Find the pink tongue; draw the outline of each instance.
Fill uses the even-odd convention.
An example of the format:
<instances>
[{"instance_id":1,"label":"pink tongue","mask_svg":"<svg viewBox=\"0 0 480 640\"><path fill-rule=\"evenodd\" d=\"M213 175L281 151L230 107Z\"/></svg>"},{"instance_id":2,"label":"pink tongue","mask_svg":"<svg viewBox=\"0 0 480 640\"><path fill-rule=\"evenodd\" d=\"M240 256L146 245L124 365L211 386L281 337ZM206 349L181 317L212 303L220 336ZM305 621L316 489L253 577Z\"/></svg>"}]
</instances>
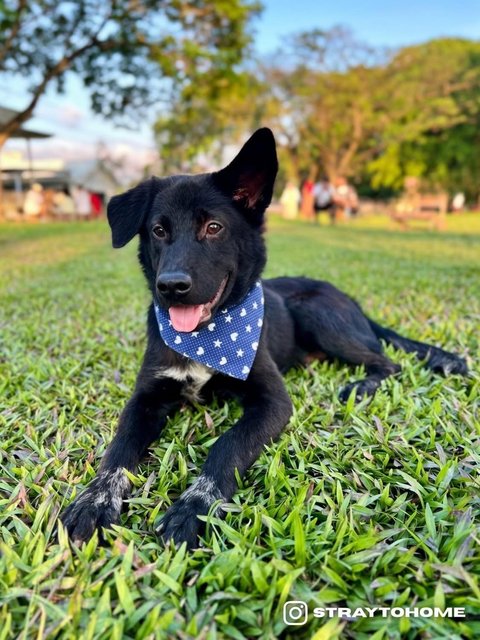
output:
<instances>
[{"instance_id":1,"label":"pink tongue","mask_svg":"<svg viewBox=\"0 0 480 640\"><path fill-rule=\"evenodd\" d=\"M200 305L170 307L169 310L170 319L175 330L182 332L191 332L198 326L204 305L200 303Z\"/></svg>"}]
</instances>

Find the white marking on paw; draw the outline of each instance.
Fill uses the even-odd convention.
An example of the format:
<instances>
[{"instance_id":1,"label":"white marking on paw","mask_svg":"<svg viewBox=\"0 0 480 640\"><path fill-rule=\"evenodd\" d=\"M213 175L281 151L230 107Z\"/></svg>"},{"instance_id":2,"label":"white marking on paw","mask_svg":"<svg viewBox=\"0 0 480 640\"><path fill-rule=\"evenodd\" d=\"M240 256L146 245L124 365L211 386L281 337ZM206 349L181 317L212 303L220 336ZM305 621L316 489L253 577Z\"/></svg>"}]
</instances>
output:
<instances>
[{"instance_id":1,"label":"white marking on paw","mask_svg":"<svg viewBox=\"0 0 480 640\"><path fill-rule=\"evenodd\" d=\"M214 480L202 474L181 496L181 499L188 501L196 499L200 499L205 504L210 506L211 505L218 500L224 501L225 499L218 486Z\"/></svg>"},{"instance_id":2,"label":"white marking on paw","mask_svg":"<svg viewBox=\"0 0 480 640\"><path fill-rule=\"evenodd\" d=\"M130 483L122 468L118 468L113 471L108 471L100 472L97 478L97 484L102 488L93 494L93 503L97 506L110 505L119 513L122 507L122 503L125 496L130 488ZM91 500L92 496L87 493L87 498Z\"/></svg>"}]
</instances>

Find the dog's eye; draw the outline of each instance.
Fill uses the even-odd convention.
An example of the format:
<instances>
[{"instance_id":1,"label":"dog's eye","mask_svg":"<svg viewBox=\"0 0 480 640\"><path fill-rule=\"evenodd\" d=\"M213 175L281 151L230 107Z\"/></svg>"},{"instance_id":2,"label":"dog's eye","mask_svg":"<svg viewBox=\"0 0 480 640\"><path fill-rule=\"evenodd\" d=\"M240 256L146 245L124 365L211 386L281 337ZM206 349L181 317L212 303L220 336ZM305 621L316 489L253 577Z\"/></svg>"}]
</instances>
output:
<instances>
[{"instance_id":1,"label":"dog's eye","mask_svg":"<svg viewBox=\"0 0 480 640\"><path fill-rule=\"evenodd\" d=\"M152 230L153 235L158 239L164 239L166 236L166 232L164 228L160 225L155 225Z\"/></svg>"},{"instance_id":2,"label":"dog's eye","mask_svg":"<svg viewBox=\"0 0 480 640\"><path fill-rule=\"evenodd\" d=\"M207 225L206 230L206 234L209 235L215 235L219 233L223 228L221 224L217 222L211 222Z\"/></svg>"}]
</instances>

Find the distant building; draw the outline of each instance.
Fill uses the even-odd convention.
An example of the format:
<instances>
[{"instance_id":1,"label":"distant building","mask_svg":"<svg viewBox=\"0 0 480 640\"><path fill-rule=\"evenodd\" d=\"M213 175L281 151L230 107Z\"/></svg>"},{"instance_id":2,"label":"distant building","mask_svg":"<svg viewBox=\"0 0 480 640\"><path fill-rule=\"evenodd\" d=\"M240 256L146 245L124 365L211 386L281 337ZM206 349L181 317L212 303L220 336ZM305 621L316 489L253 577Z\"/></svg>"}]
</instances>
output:
<instances>
[{"instance_id":1,"label":"distant building","mask_svg":"<svg viewBox=\"0 0 480 640\"><path fill-rule=\"evenodd\" d=\"M30 183L39 179L43 173L46 178L51 171L44 166L34 167L31 145L31 140L49 138L52 134L27 129L22 126L9 137L15 139L25 139L26 143L27 158L25 161L20 153L14 153L0 152L0 214L18 210L23 201L24 182L28 179ZM19 112L9 108L0 106L0 132ZM40 176L35 174L38 168Z\"/></svg>"},{"instance_id":2,"label":"distant building","mask_svg":"<svg viewBox=\"0 0 480 640\"><path fill-rule=\"evenodd\" d=\"M120 185L113 173L102 159L94 159L92 160L73 162L67 163L66 169L70 178L69 185L82 185L89 191L100 194L104 198L108 199L119 192Z\"/></svg>"},{"instance_id":3,"label":"distant building","mask_svg":"<svg viewBox=\"0 0 480 640\"><path fill-rule=\"evenodd\" d=\"M109 198L119 191L120 185L114 173L110 170L105 161L99 158L90 160L66 163L63 159L58 158L44 159L34 159L32 154L31 139L50 138L51 134L26 129L22 127L11 138L24 138L27 144L26 153L16 150L2 150L0 157L0 210L7 216L14 215L22 209L25 193L33 182L39 183L46 189L60 190L66 187L71 190L77 186L82 185L90 192L99 198L103 206ZM0 131L18 112L4 107L0 107Z\"/></svg>"}]
</instances>

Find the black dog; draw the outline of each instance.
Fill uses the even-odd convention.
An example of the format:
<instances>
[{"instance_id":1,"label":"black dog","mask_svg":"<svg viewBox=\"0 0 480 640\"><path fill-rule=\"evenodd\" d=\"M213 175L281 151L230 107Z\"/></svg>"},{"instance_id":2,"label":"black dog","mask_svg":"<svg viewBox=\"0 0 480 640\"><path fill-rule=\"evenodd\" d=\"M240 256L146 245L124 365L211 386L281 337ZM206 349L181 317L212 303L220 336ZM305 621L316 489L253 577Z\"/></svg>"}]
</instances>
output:
<instances>
[{"instance_id":1,"label":"black dog","mask_svg":"<svg viewBox=\"0 0 480 640\"><path fill-rule=\"evenodd\" d=\"M72 540L85 541L97 530L118 521L130 484L123 469L134 471L151 443L158 438L169 414L175 411L185 399L206 396L209 391L226 391L239 397L244 409L243 418L213 444L200 476L166 512L159 529L161 537L194 546L203 522L196 516L207 514L217 501L228 502L236 490L235 469L242 476L259 455L264 445L278 438L291 416L291 403L280 372L311 357L326 357L365 367L367 378L348 385L339 395L345 401L353 391L357 396L372 395L384 379L400 371L400 367L383 355L380 340L416 355L433 371L464 374L468 371L464 360L439 348L406 339L368 319L353 300L328 283L305 278L278 278L258 283L267 258L262 234L265 211L270 202L278 166L274 139L270 129L260 129L251 137L231 164L219 172L194 176L181 175L163 179L152 178L110 201L107 213L115 249L123 246L139 233L139 259L154 300L148 312L148 343L134 393L122 414L116 436L106 451L97 477L61 516Z\"/></svg>"}]
</instances>

